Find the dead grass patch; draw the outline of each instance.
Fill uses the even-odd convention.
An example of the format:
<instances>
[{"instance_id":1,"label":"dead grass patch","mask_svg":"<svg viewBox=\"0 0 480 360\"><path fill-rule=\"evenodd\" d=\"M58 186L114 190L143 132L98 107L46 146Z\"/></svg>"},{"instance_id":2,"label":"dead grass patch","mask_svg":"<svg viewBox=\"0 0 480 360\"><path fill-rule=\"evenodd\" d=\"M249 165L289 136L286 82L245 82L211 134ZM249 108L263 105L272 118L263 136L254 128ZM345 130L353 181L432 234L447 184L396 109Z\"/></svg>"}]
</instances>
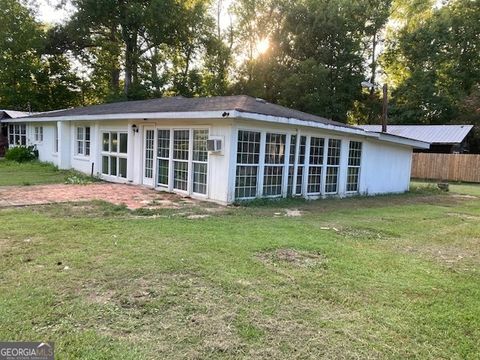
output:
<instances>
[{"instance_id":1,"label":"dead grass patch","mask_svg":"<svg viewBox=\"0 0 480 360\"><path fill-rule=\"evenodd\" d=\"M285 265L289 265L295 267L307 268L308 267L314 267L320 265L325 264L327 260L325 256L319 252L315 252L299 251L292 249L278 249L270 251L264 252L257 254L258 259L265 264L274 266Z\"/></svg>"}]
</instances>

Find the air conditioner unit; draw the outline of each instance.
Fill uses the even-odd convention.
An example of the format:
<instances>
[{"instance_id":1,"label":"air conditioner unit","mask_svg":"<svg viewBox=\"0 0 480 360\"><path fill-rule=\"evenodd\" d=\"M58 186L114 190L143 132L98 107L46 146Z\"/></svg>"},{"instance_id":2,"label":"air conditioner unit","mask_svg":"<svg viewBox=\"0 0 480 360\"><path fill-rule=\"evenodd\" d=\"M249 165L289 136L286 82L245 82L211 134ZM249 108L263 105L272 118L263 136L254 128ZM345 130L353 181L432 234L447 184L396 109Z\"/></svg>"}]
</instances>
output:
<instances>
[{"instance_id":1,"label":"air conditioner unit","mask_svg":"<svg viewBox=\"0 0 480 360\"><path fill-rule=\"evenodd\" d=\"M221 138L209 138L207 141L207 150L210 152L214 153L218 153L223 151L223 142Z\"/></svg>"}]
</instances>

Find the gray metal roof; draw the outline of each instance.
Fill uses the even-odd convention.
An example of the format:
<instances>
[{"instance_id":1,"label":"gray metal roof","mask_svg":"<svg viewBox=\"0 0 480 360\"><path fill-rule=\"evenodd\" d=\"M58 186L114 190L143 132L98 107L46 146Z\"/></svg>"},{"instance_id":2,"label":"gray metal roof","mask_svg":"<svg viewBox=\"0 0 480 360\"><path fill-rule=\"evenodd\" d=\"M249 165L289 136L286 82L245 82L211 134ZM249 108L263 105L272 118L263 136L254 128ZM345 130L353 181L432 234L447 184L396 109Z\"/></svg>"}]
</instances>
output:
<instances>
[{"instance_id":1,"label":"gray metal roof","mask_svg":"<svg viewBox=\"0 0 480 360\"><path fill-rule=\"evenodd\" d=\"M461 143L472 129L474 125L387 125L387 133L394 135L408 138L435 144L457 144ZM358 127L371 132L381 132L381 125L359 125Z\"/></svg>"},{"instance_id":2,"label":"gray metal roof","mask_svg":"<svg viewBox=\"0 0 480 360\"><path fill-rule=\"evenodd\" d=\"M5 119L13 118L17 118L24 117L32 114L28 112L16 111L12 110L0 109L0 119L2 119L7 118Z\"/></svg>"},{"instance_id":3,"label":"gray metal roof","mask_svg":"<svg viewBox=\"0 0 480 360\"><path fill-rule=\"evenodd\" d=\"M96 105L42 113L27 117L28 119L43 118L53 118L67 116L100 115L130 114L141 113L193 112L210 111L224 111L235 110L240 112L260 114L270 116L290 118L307 121L312 121L330 125L352 128L354 127L322 117L291 109L248 96L242 95L234 96L204 97L200 98L168 97L146 100L120 102Z\"/></svg>"}]
</instances>

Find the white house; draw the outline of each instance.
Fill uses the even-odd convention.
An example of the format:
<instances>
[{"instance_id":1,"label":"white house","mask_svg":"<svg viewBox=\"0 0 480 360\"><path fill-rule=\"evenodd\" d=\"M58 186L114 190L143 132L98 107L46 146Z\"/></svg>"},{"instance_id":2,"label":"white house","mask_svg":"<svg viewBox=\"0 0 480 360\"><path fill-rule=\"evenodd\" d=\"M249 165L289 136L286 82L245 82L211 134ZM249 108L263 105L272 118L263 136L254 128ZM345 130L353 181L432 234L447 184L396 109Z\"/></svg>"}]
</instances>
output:
<instances>
[{"instance_id":1,"label":"white house","mask_svg":"<svg viewBox=\"0 0 480 360\"><path fill-rule=\"evenodd\" d=\"M239 200L261 197L301 196L307 198L405 192L409 188L412 148L429 148L428 143L382 133L374 133L246 96L191 98L177 97L107 104L43 113L19 119L8 119L8 136L11 144L23 143L36 145L41 160L51 162L63 169L73 168L88 174L93 173L107 181L142 185L226 204Z\"/></svg>"}]
</instances>

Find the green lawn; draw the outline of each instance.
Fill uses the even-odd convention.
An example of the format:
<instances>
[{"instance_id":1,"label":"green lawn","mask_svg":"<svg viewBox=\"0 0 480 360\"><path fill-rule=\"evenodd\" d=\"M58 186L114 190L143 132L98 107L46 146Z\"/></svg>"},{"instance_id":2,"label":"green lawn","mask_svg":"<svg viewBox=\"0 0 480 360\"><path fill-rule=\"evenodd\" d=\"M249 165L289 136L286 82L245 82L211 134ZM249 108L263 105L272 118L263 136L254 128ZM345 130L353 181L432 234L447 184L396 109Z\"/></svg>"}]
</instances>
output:
<instances>
[{"instance_id":1,"label":"green lawn","mask_svg":"<svg viewBox=\"0 0 480 360\"><path fill-rule=\"evenodd\" d=\"M313 358L369 358L476 359L480 351L480 199L452 193L446 194L428 189L405 195L306 202L295 200L228 208L218 212L204 210L208 217L189 219L186 209L133 212L101 202L8 209L0 210L0 340L54 340L58 359L186 359L266 358L271 359Z\"/></svg>"},{"instance_id":2,"label":"green lawn","mask_svg":"<svg viewBox=\"0 0 480 360\"><path fill-rule=\"evenodd\" d=\"M38 162L34 162L20 163L3 160L0 160L0 186L21 185L35 185L40 184L63 183L68 179L74 177L80 179L84 179L88 177L75 171L69 170L60 170L51 164Z\"/></svg>"}]
</instances>

